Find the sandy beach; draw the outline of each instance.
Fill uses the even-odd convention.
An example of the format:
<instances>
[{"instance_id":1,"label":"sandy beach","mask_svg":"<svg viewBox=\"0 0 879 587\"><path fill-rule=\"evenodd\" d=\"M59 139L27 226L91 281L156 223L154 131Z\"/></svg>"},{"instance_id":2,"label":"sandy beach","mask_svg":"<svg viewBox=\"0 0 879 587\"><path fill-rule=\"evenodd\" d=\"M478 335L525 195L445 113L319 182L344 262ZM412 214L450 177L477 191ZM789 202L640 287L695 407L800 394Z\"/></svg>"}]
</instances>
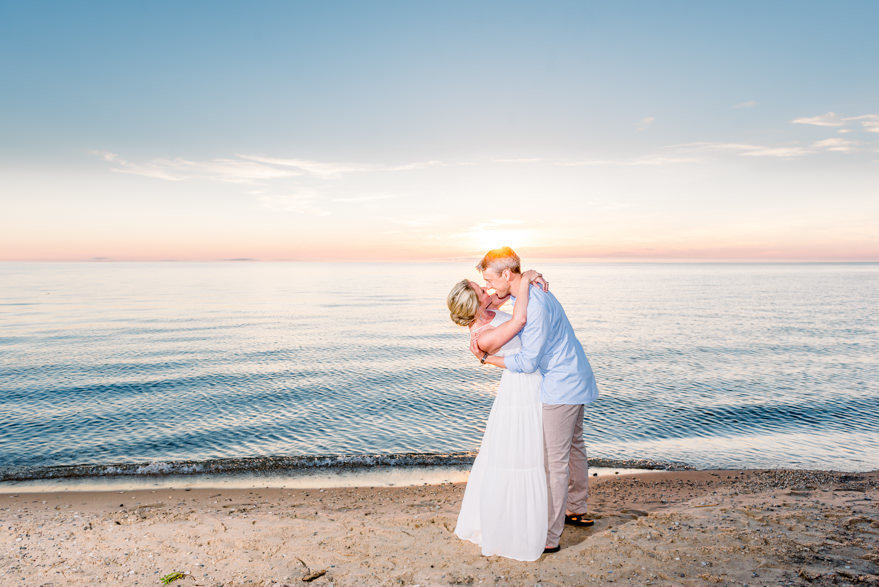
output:
<instances>
[{"instance_id":1,"label":"sandy beach","mask_svg":"<svg viewBox=\"0 0 879 587\"><path fill-rule=\"evenodd\" d=\"M637 474L592 479L589 503L597 524L592 528L565 528L560 551L531 564L480 555L477 546L454 537L453 530L464 487L461 483L408 487L305 489L159 489L128 491L25 493L0 493L0 584L59 585L110 584L157 585L161 577L177 571L190 573L174 585L433 585L472 584L575 585L597 583L676 585L879 584L879 472L859 474L798 471L740 471L736 470Z\"/></svg>"}]
</instances>

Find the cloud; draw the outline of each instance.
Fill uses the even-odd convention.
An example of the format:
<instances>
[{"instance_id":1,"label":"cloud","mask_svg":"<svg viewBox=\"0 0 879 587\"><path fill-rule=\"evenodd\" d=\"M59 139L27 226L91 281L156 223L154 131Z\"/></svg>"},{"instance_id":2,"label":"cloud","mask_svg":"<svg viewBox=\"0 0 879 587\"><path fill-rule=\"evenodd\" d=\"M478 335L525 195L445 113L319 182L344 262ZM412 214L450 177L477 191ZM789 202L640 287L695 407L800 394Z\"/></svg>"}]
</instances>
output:
<instances>
[{"instance_id":1,"label":"cloud","mask_svg":"<svg viewBox=\"0 0 879 587\"><path fill-rule=\"evenodd\" d=\"M792 120L791 122L797 124L802 124L826 127L838 127L845 126L845 122L834 112L828 112L828 113L812 117L803 117Z\"/></svg>"},{"instance_id":2,"label":"cloud","mask_svg":"<svg viewBox=\"0 0 879 587\"><path fill-rule=\"evenodd\" d=\"M225 158L201 162L195 162L178 159L172 161L158 160L153 164L177 170L191 178L201 178L234 183L245 183L255 181L299 176L303 174L297 171L274 168L252 162Z\"/></svg>"},{"instance_id":3,"label":"cloud","mask_svg":"<svg viewBox=\"0 0 879 587\"><path fill-rule=\"evenodd\" d=\"M114 153L101 151L93 152L113 166L113 171L172 181L199 179L236 183L251 183L266 180L297 176L303 174L294 170L276 168L245 160L225 158L220 158L199 162L180 158L174 159L159 158L143 163L131 162Z\"/></svg>"},{"instance_id":4,"label":"cloud","mask_svg":"<svg viewBox=\"0 0 879 587\"><path fill-rule=\"evenodd\" d=\"M756 106L757 104L758 103L754 100L751 100L739 103L733 105L734 110L735 109L739 109L752 108Z\"/></svg>"},{"instance_id":5,"label":"cloud","mask_svg":"<svg viewBox=\"0 0 879 587\"><path fill-rule=\"evenodd\" d=\"M637 130L640 132L647 130L653 123L655 121L655 117L649 116L641 119L637 126Z\"/></svg>"},{"instance_id":6,"label":"cloud","mask_svg":"<svg viewBox=\"0 0 879 587\"><path fill-rule=\"evenodd\" d=\"M142 163L129 161L112 152L102 151L92 152L112 165L115 172L126 173L171 181L196 180L205 180L235 183L258 183L269 180L303 176L326 178L357 172L402 171L420 169L443 164L438 161L418 162L392 166L384 166L330 162L321 162L307 159L281 158L258 155L237 154L231 157L210 159L205 161L195 161L179 158L158 158Z\"/></svg>"},{"instance_id":7,"label":"cloud","mask_svg":"<svg viewBox=\"0 0 879 587\"><path fill-rule=\"evenodd\" d=\"M736 143L721 143L701 142L677 145L673 145L667 148L686 151L721 152L727 152L747 157L758 157L795 158L828 151L839 152L850 152L855 151L858 145L856 141L835 137L814 142L808 146L800 145L788 145L772 146Z\"/></svg>"},{"instance_id":8,"label":"cloud","mask_svg":"<svg viewBox=\"0 0 879 587\"><path fill-rule=\"evenodd\" d=\"M295 170L299 174L304 174L320 176L332 176L347 173L367 171L370 170L370 166L363 165L326 162L319 162L305 159L289 158L281 158L255 155L237 154L236 157L274 168L291 169Z\"/></svg>"},{"instance_id":9,"label":"cloud","mask_svg":"<svg viewBox=\"0 0 879 587\"><path fill-rule=\"evenodd\" d=\"M654 155L627 160L596 159L564 162L557 162L556 165L573 167L582 166L621 166L625 167L634 166L660 166L672 164L691 163L699 160L693 157L671 156Z\"/></svg>"},{"instance_id":10,"label":"cloud","mask_svg":"<svg viewBox=\"0 0 879 587\"><path fill-rule=\"evenodd\" d=\"M868 114L859 116L851 117L844 119L847 121L859 121L864 129L869 132L875 133L879 133L879 115L875 114Z\"/></svg>"},{"instance_id":11,"label":"cloud","mask_svg":"<svg viewBox=\"0 0 879 587\"><path fill-rule=\"evenodd\" d=\"M444 162L432 160L433 161L418 162L402 165L374 168L378 171L405 171L423 169L431 167L444 165Z\"/></svg>"},{"instance_id":12,"label":"cloud","mask_svg":"<svg viewBox=\"0 0 879 587\"><path fill-rule=\"evenodd\" d=\"M841 152L848 152L854 150L857 143L853 141L841 138L830 138L812 143L812 149Z\"/></svg>"},{"instance_id":13,"label":"cloud","mask_svg":"<svg viewBox=\"0 0 879 587\"><path fill-rule=\"evenodd\" d=\"M829 112L818 116L799 118L792 120L793 123L827 127L843 127L852 126L848 123L860 123L861 127L868 132L879 133L879 114L869 114L847 117L841 117L834 112Z\"/></svg>"},{"instance_id":14,"label":"cloud","mask_svg":"<svg viewBox=\"0 0 879 587\"><path fill-rule=\"evenodd\" d=\"M100 157L105 161L114 165L113 171L133 174L171 181L178 181L186 178L178 174L174 174L165 169L160 166L148 165L139 165L120 158L117 154L111 152L101 151L93 151L92 153Z\"/></svg>"},{"instance_id":15,"label":"cloud","mask_svg":"<svg viewBox=\"0 0 879 587\"><path fill-rule=\"evenodd\" d=\"M440 161L417 162L399 165L386 166L363 164L330 163L301 159L292 159L238 154L237 157L270 165L293 168L308 174L320 176L334 176L348 173L386 171L405 171L428 168L434 166L443 165Z\"/></svg>"},{"instance_id":16,"label":"cloud","mask_svg":"<svg viewBox=\"0 0 879 587\"><path fill-rule=\"evenodd\" d=\"M802 156L812 152L804 147L795 145L783 146L770 146L736 143L726 143L696 142L692 143L671 146L668 148L689 151L730 152L743 156L758 157L772 157L789 158Z\"/></svg>"}]
</instances>

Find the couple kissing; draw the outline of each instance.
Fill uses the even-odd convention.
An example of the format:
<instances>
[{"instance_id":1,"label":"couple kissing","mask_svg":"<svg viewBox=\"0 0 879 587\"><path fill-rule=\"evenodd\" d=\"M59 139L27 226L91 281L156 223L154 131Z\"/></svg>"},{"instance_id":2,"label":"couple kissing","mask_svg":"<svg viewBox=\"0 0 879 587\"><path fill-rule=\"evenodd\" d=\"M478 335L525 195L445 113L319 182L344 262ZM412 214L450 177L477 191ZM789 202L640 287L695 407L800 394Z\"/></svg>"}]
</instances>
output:
<instances>
[{"instance_id":1,"label":"couple kissing","mask_svg":"<svg viewBox=\"0 0 879 587\"><path fill-rule=\"evenodd\" d=\"M548 282L536 271L521 272L519 256L509 246L489 251L477 266L485 282L485 287L467 279L456 284L446 298L452 321L470 329L470 350L483 363L503 369L497 394L488 418L481 446L471 470L454 534L480 546L483 555L498 555L522 561L536 561L542 554L557 552L564 525L588 526L594 523L587 518L588 467L583 435L584 406L597 398L598 392L591 366L560 303L550 291ZM509 300L515 303L512 316L498 309Z\"/></svg>"}]
</instances>

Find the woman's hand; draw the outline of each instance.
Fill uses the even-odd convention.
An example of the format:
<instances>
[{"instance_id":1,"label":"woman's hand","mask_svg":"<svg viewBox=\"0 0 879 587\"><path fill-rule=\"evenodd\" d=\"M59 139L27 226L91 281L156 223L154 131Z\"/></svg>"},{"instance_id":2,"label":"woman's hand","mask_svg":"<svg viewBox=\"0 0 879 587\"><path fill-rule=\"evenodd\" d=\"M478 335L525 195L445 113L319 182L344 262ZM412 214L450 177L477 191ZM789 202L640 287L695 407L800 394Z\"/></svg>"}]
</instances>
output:
<instances>
[{"instance_id":1,"label":"woman's hand","mask_svg":"<svg viewBox=\"0 0 879 587\"><path fill-rule=\"evenodd\" d=\"M470 343L470 350L477 358L481 360L484 353L484 351L480 348L478 343L477 336L471 336Z\"/></svg>"},{"instance_id":2,"label":"woman's hand","mask_svg":"<svg viewBox=\"0 0 879 587\"><path fill-rule=\"evenodd\" d=\"M546 281L540 273L535 270L528 270L522 274L522 278L526 280L530 283L535 283L539 286L545 291L548 291L548 281Z\"/></svg>"}]
</instances>

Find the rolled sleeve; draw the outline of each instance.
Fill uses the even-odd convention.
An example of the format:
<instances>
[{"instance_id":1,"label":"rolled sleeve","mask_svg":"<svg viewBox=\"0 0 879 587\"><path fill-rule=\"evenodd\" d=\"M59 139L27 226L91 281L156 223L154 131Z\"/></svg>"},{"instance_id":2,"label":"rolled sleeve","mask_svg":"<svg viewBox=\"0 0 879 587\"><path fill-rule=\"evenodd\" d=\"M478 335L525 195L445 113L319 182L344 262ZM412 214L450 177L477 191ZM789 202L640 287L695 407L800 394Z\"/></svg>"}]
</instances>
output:
<instances>
[{"instance_id":1,"label":"rolled sleeve","mask_svg":"<svg viewBox=\"0 0 879 587\"><path fill-rule=\"evenodd\" d=\"M536 296L532 296L528 306L526 324L520 334L522 347L520 352L505 357L505 365L509 371L519 373L532 373L538 370L540 360L547 342L549 316L543 304L538 300Z\"/></svg>"}]
</instances>

